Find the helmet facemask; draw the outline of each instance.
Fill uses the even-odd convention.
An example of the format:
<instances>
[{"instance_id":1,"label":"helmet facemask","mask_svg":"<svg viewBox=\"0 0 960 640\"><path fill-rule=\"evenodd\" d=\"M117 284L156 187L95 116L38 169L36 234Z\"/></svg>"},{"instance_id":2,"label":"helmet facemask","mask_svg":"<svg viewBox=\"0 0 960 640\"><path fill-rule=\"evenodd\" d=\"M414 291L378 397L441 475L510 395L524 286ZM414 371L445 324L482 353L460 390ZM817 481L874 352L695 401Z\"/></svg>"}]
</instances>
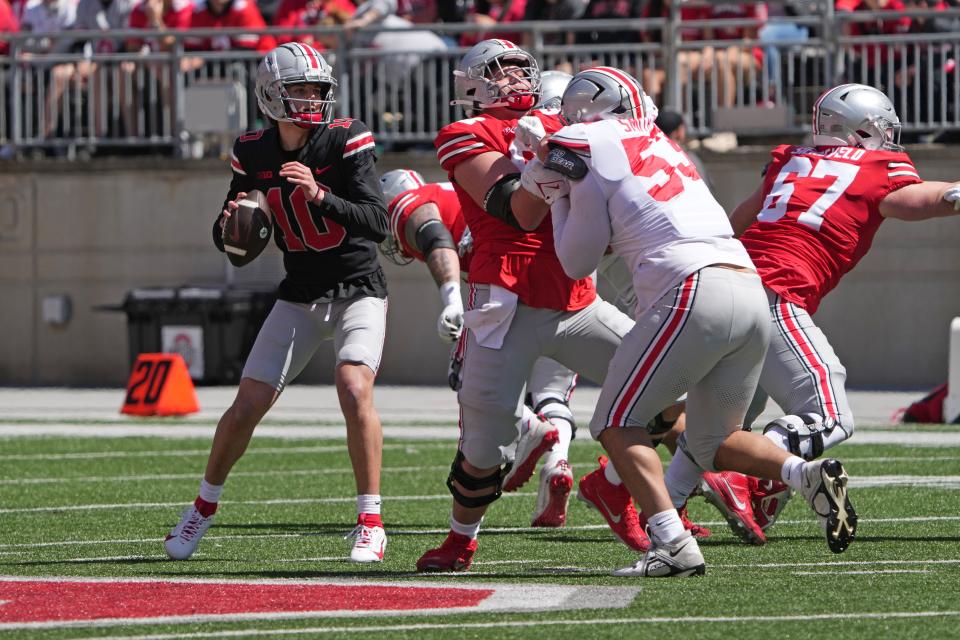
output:
<instances>
[{"instance_id":1,"label":"helmet facemask","mask_svg":"<svg viewBox=\"0 0 960 640\"><path fill-rule=\"evenodd\" d=\"M293 123L314 126L330 122L332 118L333 105L335 104L334 89L334 83L324 82L294 81L296 82L280 82L279 94L286 116L285 120ZM303 91L303 87L313 86L317 89L308 97L295 97L295 95Z\"/></svg>"},{"instance_id":2,"label":"helmet facemask","mask_svg":"<svg viewBox=\"0 0 960 640\"><path fill-rule=\"evenodd\" d=\"M535 59L525 52L515 50L503 53L486 62L469 67L465 72L458 70L454 71L454 75L468 80L473 87L466 89L465 94L468 99L456 102L465 105L469 115L498 107L505 107L514 111L526 113L539 102L541 87L540 72ZM527 86L516 90L512 85Z\"/></svg>"},{"instance_id":3,"label":"helmet facemask","mask_svg":"<svg viewBox=\"0 0 960 640\"><path fill-rule=\"evenodd\" d=\"M394 235L391 232L379 245L380 252L390 262L399 266L404 266L413 262L414 258L404 253Z\"/></svg>"}]
</instances>

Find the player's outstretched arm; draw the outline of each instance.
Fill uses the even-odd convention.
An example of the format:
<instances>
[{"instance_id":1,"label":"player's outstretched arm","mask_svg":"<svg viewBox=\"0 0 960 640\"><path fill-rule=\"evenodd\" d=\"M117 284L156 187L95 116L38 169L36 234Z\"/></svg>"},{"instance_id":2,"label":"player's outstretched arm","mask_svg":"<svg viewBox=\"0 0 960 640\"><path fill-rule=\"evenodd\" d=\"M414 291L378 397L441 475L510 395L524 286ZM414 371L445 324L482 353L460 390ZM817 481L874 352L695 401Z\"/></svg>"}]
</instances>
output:
<instances>
[{"instance_id":1,"label":"player's outstretched arm","mask_svg":"<svg viewBox=\"0 0 960 640\"><path fill-rule=\"evenodd\" d=\"M609 245L611 237L610 221L607 209L607 201L603 191L595 176L591 172L584 179L573 184L568 198L561 198L555 201L551 209L556 253L567 276L573 279L588 277L598 266Z\"/></svg>"},{"instance_id":2,"label":"player's outstretched arm","mask_svg":"<svg viewBox=\"0 0 960 640\"><path fill-rule=\"evenodd\" d=\"M886 218L892 218L907 221L917 221L953 215L957 215L960 204L960 183L934 182L923 182L906 186L889 194L879 204L880 213Z\"/></svg>"},{"instance_id":3,"label":"player's outstretched arm","mask_svg":"<svg viewBox=\"0 0 960 640\"><path fill-rule=\"evenodd\" d=\"M407 243L421 253L434 280L438 287L449 282L460 282L460 264L455 242L449 230L443 225L437 205L433 203L426 203L414 210L405 223L403 232Z\"/></svg>"},{"instance_id":4,"label":"player's outstretched arm","mask_svg":"<svg viewBox=\"0 0 960 640\"><path fill-rule=\"evenodd\" d=\"M454 170L454 176L457 182L485 212L521 230L536 229L549 212L549 205L520 188L520 173L509 157L497 152L489 152L476 155L458 164Z\"/></svg>"},{"instance_id":5,"label":"player's outstretched arm","mask_svg":"<svg viewBox=\"0 0 960 640\"><path fill-rule=\"evenodd\" d=\"M762 185L736 207L730 216L730 223L733 228L735 237L739 237L745 230L751 226L756 219L762 207L763 199Z\"/></svg>"}]
</instances>

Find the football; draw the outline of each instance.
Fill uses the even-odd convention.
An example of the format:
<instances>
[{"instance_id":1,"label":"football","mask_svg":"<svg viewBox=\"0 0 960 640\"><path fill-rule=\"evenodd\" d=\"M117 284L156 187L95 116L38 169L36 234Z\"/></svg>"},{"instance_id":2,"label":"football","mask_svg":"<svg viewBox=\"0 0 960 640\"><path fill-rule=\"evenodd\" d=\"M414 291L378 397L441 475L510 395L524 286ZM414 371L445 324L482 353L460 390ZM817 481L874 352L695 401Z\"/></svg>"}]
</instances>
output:
<instances>
[{"instance_id":1,"label":"football","mask_svg":"<svg viewBox=\"0 0 960 640\"><path fill-rule=\"evenodd\" d=\"M225 221L222 238L227 257L234 266L241 267L251 262L261 253L270 241L272 229L272 214L265 194L258 190L253 190L238 202L239 208Z\"/></svg>"}]
</instances>

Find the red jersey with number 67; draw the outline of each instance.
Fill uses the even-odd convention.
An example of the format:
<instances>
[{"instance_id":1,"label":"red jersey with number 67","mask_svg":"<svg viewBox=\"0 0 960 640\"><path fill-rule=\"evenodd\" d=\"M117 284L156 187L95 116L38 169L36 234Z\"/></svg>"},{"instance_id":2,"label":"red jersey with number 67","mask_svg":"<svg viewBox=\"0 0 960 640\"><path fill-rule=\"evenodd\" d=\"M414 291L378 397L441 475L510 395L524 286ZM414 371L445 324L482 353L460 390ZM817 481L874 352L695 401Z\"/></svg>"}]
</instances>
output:
<instances>
[{"instance_id":1,"label":"red jersey with number 67","mask_svg":"<svg viewBox=\"0 0 960 640\"><path fill-rule=\"evenodd\" d=\"M740 237L766 286L813 315L824 296L836 286L842 276L851 270L868 251L877 230L884 219L878 206L888 194L905 186L922 182L906 153L837 146L802 147L783 145L772 150L772 160L765 172L763 186L764 199L757 221Z\"/></svg>"},{"instance_id":2,"label":"red jersey with number 67","mask_svg":"<svg viewBox=\"0 0 960 640\"><path fill-rule=\"evenodd\" d=\"M519 173L533 155L521 153L514 142L517 119L501 120L483 115L451 123L441 129L435 140L438 158L443 169L447 171L459 198L465 219L473 236L474 250L468 282L497 285L516 293L521 302L532 307L568 311L586 308L597 296L591 279L572 280L566 276L555 252L551 219L549 214L535 231L524 232L485 212L456 181L453 171L462 162L482 153L497 152L511 159ZM556 111L537 111L526 114L540 119L547 133L553 133L562 127Z\"/></svg>"},{"instance_id":3,"label":"red jersey with number 67","mask_svg":"<svg viewBox=\"0 0 960 640\"><path fill-rule=\"evenodd\" d=\"M442 223L450 233L455 244L459 243L467 227L462 212L459 200L452 184L448 182L426 184L420 187L406 191L396 196L388 206L391 232L405 254L421 262L425 261L423 254L408 242L405 226L410 217L419 207L429 204L437 205ZM471 254L460 256L460 264L462 272L469 272L469 263Z\"/></svg>"}]
</instances>

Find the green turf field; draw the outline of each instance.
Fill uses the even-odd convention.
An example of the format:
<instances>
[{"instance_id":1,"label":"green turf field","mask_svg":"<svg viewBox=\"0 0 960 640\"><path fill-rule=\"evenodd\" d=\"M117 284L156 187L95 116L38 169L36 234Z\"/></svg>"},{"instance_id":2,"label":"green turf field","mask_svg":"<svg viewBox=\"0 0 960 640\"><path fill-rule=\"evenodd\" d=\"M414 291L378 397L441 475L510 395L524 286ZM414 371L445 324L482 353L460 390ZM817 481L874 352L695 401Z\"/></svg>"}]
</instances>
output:
<instances>
[{"instance_id":1,"label":"green turf field","mask_svg":"<svg viewBox=\"0 0 960 640\"><path fill-rule=\"evenodd\" d=\"M450 499L443 482L455 447L453 441L388 441L384 453L384 514L390 542L383 565L357 566L344 561L349 548L343 538L355 519L353 481L343 441L256 439L228 482L217 520L191 561L166 561L160 542L196 492L210 440L22 438L0 439L0 576L200 578L239 580L353 578L450 584L478 583L631 586L641 590L628 608L551 612L293 619L14 630L0 630L0 637L46 638L355 637L360 633L425 640L453 638L758 638L954 638L960 637L960 447L843 446L835 450L851 477L851 497L860 517L859 535L845 554L832 555L803 500L794 497L762 548L740 544L701 497L691 500L690 517L713 528L714 535L700 544L709 566L704 578L639 580L613 578L608 571L632 562L637 556L613 538L598 515L572 499L566 529L527 529L535 498L536 480L493 506L484 525L474 566L467 574L427 577L412 572L418 555L441 541L448 526ZM594 468L596 444L577 439L570 452L576 478Z\"/></svg>"}]
</instances>

